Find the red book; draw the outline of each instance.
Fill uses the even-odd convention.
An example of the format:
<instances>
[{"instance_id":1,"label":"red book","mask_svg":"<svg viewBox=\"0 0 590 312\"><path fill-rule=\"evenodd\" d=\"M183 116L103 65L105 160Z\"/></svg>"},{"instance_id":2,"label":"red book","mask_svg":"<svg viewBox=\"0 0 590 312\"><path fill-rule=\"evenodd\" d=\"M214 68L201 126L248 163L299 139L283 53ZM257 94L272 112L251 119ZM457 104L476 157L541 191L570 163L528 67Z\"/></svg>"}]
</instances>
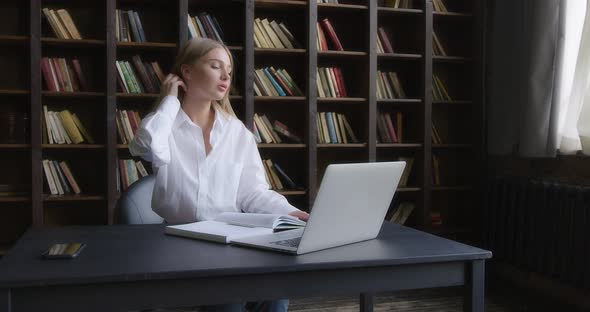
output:
<instances>
[{"instance_id":1,"label":"red book","mask_svg":"<svg viewBox=\"0 0 590 312\"><path fill-rule=\"evenodd\" d=\"M75 73L81 89L81 91L89 91L88 85L86 80L82 72L80 64L78 59L73 59L72 62L74 70Z\"/></svg>"},{"instance_id":2,"label":"red book","mask_svg":"<svg viewBox=\"0 0 590 312\"><path fill-rule=\"evenodd\" d=\"M133 111L129 110L126 110L127 115L131 126L131 129L134 136L139 125L138 124L136 118L135 120L135 115Z\"/></svg>"},{"instance_id":3,"label":"red book","mask_svg":"<svg viewBox=\"0 0 590 312\"><path fill-rule=\"evenodd\" d=\"M320 43L319 51L324 51L328 50L328 44L327 46L326 36L320 24L320 22L317 22L317 30Z\"/></svg>"},{"instance_id":4,"label":"red book","mask_svg":"<svg viewBox=\"0 0 590 312\"><path fill-rule=\"evenodd\" d=\"M332 43L335 49L336 50L340 50L342 52L343 48L335 31L331 24L327 18L324 18L322 21L323 26L325 30L325 33L329 36Z\"/></svg>"},{"instance_id":5,"label":"red book","mask_svg":"<svg viewBox=\"0 0 590 312\"><path fill-rule=\"evenodd\" d=\"M129 183L126 166L125 165L125 160L119 159L119 170L121 181L121 185L124 192L128 187Z\"/></svg>"},{"instance_id":6,"label":"red book","mask_svg":"<svg viewBox=\"0 0 590 312\"><path fill-rule=\"evenodd\" d=\"M53 91L57 91L56 86L56 82L51 71L49 60L46 56L41 59L41 68L43 75L44 80L46 84L48 90Z\"/></svg>"},{"instance_id":7,"label":"red book","mask_svg":"<svg viewBox=\"0 0 590 312\"><path fill-rule=\"evenodd\" d=\"M269 71L273 76L278 83L282 85L281 86L286 92L289 96L293 96L294 95L292 91L288 86L277 73L275 69L271 67L269 67Z\"/></svg>"},{"instance_id":8,"label":"red book","mask_svg":"<svg viewBox=\"0 0 590 312\"><path fill-rule=\"evenodd\" d=\"M335 73L340 85L341 96L343 97L347 97L347 93L346 88L343 77L342 72L340 68L335 68Z\"/></svg>"},{"instance_id":9,"label":"red book","mask_svg":"<svg viewBox=\"0 0 590 312\"><path fill-rule=\"evenodd\" d=\"M59 60L56 58L50 58L51 64L56 75L59 87L60 88L56 91L66 91L65 82L61 72L59 64Z\"/></svg>"},{"instance_id":10,"label":"red book","mask_svg":"<svg viewBox=\"0 0 590 312\"><path fill-rule=\"evenodd\" d=\"M394 128L393 125L390 114L386 112L385 117L385 118L387 129L391 138L392 138L392 143L398 143L398 139Z\"/></svg>"},{"instance_id":11,"label":"red book","mask_svg":"<svg viewBox=\"0 0 590 312\"><path fill-rule=\"evenodd\" d=\"M394 53L394 51L390 41L389 40L382 26L378 28L378 32L379 38L380 38L383 45L384 51L386 53Z\"/></svg>"}]
</instances>

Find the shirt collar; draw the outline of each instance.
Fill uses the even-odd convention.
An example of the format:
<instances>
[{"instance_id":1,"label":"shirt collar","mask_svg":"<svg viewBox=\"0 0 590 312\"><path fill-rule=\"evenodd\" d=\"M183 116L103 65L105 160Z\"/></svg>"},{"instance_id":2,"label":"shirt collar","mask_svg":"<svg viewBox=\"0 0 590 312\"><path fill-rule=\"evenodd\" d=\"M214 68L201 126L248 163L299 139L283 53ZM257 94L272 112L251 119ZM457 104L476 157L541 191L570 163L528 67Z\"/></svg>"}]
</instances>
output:
<instances>
[{"instance_id":1,"label":"shirt collar","mask_svg":"<svg viewBox=\"0 0 590 312\"><path fill-rule=\"evenodd\" d=\"M213 105L215 112L214 122L213 127L217 126L221 128L228 122L229 116L218 107L218 105ZM178 112L174 124L175 127L179 127L186 123L190 125L197 126L190 118L186 113L181 107Z\"/></svg>"}]
</instances>

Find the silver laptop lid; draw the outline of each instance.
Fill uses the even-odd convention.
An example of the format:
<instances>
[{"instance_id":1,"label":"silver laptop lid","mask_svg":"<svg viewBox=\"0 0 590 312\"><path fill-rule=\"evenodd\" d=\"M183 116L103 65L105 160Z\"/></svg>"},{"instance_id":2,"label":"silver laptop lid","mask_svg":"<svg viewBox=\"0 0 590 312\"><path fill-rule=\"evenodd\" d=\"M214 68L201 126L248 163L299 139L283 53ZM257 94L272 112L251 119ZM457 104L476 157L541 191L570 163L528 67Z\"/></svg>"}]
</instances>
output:
<instances>
[{"instance_id":1,"label":"silver laptop lid","mask_svg":"<svg viewBox=\"0 0 590 312\"><path fill-rule=\"evenodd\" d=\"M405 165L405 161L397 161L393 162L383 162L340 164L332 164L327 167L296 254L301 254L313 251L375 238L379 232L391 201L396 190Z\"/></svg>"}]
</instances>

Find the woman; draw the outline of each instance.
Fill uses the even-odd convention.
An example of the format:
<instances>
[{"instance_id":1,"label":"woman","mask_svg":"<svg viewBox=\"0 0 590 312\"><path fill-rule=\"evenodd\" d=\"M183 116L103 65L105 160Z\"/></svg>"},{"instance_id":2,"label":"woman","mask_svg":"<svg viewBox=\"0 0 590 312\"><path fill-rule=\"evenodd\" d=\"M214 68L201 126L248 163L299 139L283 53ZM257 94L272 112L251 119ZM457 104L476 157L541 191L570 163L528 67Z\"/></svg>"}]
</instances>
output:
<instances>
[{"instance_id":1,"label":"woman","mask_svg":"<svg viewBox=\"0 0 590 312\"><path fill-rule=\"evenodd\" d=\"M223 211L288 214L307 221L309 214L292 206L282 195L270 190L254 136L235 115L229 102L229 91L233 68L233 60L229 49L222 44L210 39L197 38L189 41L181 50L172 71L162 83L159 103L155 110L144 118L129 148L132 155L139 156L152 163L156 179L152 199L152 209L169 223L186 223L211 219ZM256 310L287 311L288 299L253 303ZM241 311L242 303L209 307L209 309L225 311Z\"/></svg>"}]
</instances>

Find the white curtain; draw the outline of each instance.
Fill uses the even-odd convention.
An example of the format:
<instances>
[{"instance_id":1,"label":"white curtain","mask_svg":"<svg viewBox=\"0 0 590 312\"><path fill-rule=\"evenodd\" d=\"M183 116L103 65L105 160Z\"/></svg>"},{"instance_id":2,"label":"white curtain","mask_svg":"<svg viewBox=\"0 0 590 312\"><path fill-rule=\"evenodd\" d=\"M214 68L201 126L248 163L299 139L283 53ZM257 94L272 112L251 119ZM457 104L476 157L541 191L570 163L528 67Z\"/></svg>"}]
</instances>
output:
<instances>
[{"instance_id":1,"label":"white curtain","mask_svg":"<svg viewBox=\"0 0 590 312\"><path fill-rule=\"evenodd\" d=\"M561 90L558 128L560 141L559 146L560 154L572 154L582 149L585 154L590 155L590 1L578 0L567 0L564 47L561 71Z\"/></svg>"}]
</instances>

